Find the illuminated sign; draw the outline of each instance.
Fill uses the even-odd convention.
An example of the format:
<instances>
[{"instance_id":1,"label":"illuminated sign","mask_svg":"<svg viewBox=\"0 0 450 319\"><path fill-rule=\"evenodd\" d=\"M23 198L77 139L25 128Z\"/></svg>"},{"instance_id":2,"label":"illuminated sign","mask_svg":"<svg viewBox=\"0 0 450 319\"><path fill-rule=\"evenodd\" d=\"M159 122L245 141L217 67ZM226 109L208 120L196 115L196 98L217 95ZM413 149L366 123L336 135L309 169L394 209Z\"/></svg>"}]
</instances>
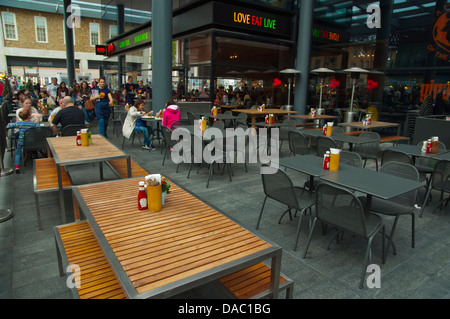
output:
<instances>
[{"instance_id":1,"label":"illuminated sign","mask_svg":"<svg viewBox=\"0 0 450 319\"><path fill-rule=\"evenodd\" d=\"M431 95L432 95L435 101L436 97L437 93L442 92L443 96L443 100L449 100L450 94L450 84L434 83L434 80L431 80L429 84L422 84L421 87L420 98L420 102L423 102L426 96Z\"/></svg>"},{"instance_id":2,"label":"illuminated sign","mask_svg":"<svg viewBox=\"0 0 450 319\"><path fill-rule=\"evenodd\" d=\"M312 33L313 33L313 37L338 42L340 41L340 33L324 30L313 28Z\"/></svg>"},{"instance_id":3,"label":"illuminated sign","mask_svg":"<svg viewBox=\"0 0 450 319\"><path fill-rule=\"evenodd\" d=\"M272 12L267 12L262 10L258 10L250 7L235 7L237 6L219 2L213 2L213 16L212 23L228 27L242 29L246 31L252 31L258 34L266 34L275 36L279 38L284 38L292 40L294 27L295 23L294 18L295 17L292 13Z\"/></svg>"},{"instance_id":4,"label":"illuminated sign","mask_svg":"<svg viewBox=\"0 0 450 319\"><path fill-rule=\"evenodd\" d=\"M444 61L448 61L450 56L450 5L447 4L441 8L436 10L436 15L433 21L432 38L433 39L432 44L429 44L427 48L430 52L434 53L437 58Z\"/></svg>"},{"instance_id":5,"label":"illuminated sign","mask_svg":"<svg viewBox=\"0 0 450 319\"><path fill-rule=\"evenodd\" d=\"M95 48L96 55L106 55L107 49L106 51L106 46L104 45L96 45Z\"/></svg>"},{"instance_id":6,"label":"illuminated sign","mask_svg":"<svg viewBox=\"0 0 450 319\"><path fill-rule=\"evenodd\" d=\"M233 21L236 23L241 23L255 26L264 27L262 28L276 29L276 19L271 19L260 16L254 15L252 15L248 13L241 12L237 12L235 11L233 15Z\"/></svg>"},{"instance_id":7,"label":"illuminated sign","mask_svg":"<svg viewBox=\"0 0 450 319\"><path fill-rule=\"evenodd\" d=\"M120 53L129 51L133 49L137 49L145 45L151 45L151 26L146 28L145 28L126 35L117 40L113 40L112 42L108 42L106 47L107 55L115 55Z\"/></svg>"}]
</instances>

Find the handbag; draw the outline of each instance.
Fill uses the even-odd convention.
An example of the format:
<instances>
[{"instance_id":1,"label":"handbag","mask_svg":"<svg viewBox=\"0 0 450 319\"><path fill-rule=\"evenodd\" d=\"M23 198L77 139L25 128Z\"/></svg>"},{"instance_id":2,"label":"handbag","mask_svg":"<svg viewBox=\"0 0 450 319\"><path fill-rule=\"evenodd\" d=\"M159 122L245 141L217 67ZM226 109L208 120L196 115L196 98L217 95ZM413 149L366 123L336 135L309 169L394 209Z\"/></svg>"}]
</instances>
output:
<instances>
[{"instance_id":1,"label":"handbag","mask_svg":"<svg viewBox=\"0 0 450 319\"><path fill-rule=\"evenodd\" d=\"M94 110L95 106L93 102L89 99L86 99L84 103L84 106L86 111L90 111Z\"/></svg>"}]
</instances>

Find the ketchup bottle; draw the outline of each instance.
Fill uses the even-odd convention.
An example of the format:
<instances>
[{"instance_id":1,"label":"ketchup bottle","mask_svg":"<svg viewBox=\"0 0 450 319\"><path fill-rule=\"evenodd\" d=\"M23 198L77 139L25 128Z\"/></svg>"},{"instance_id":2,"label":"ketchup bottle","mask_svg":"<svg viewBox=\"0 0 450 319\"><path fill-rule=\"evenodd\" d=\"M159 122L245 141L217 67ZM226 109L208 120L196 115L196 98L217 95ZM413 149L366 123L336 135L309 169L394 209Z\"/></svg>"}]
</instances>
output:
<instances>
[{"instance_id":1,"label":"ketchup bottle","mask_svg":"<svg viewBox=\"0 0 450 319\"><path fill-rule=\"evenodd\" d=\"M325 124L323 128L323 130L322 134L325 135L326 135L327 131L327 125Z\"/></svg>"},{"instance_id":2,"label":"ketchup bottle","mask_svg":"<svg viewBox=\"0 0 450 319\"><path fill-rule=\"evenodd\" d=\"M76 142L77 146L81 146L81 138L80 131L77 131L77 133Z\"/></svg>"},{"instance_id":3,"label":"ketchup bottle","mask_svg":"<svg viewBox=\"0 0 450 319\"><path fill-rule=\"evenodd\" d=\"M426 153L431 153L431 139L428 139L427 144Z\"/></svg>"},{"instance_id":4,"label":"ketchup bottle","mask_svg":"<svg viewBox=\"0 0 450 319\"><path fill-rule=\"evenodd\" d=\"M144 188L145 183L143 182L139 182L139 186L138 201L138 209L141 210L147 210L148 208L147 195L145 191L145 186Z\"/></svg>"},{"instance_id":5,"label":"ketchup bottle","mask_svg":"<svg viewBox=\"0 0 450 319\"><path fill-rule=\"evenodd\" d=\"M329 170L330 162L330 151L328 151L324 154L323 169L325 170Z\"/></svg>"}]
</instances>

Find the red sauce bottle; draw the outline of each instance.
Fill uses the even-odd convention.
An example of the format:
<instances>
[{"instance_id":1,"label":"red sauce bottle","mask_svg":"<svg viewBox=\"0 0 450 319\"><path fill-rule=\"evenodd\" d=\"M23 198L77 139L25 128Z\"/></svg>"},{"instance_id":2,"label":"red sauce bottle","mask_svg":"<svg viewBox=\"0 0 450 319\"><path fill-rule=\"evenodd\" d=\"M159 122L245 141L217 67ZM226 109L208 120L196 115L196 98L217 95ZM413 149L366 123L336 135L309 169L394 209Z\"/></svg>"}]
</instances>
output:
<instances>
[{"instance_id":1,"label":"red sauce bottle","mask_svg":"<svg viewBox=\"0 0 450 319\"><path fill-rule=\"evenodd\" d=\"M329 170L330 162L330 152L328 151L324 154L323 169L325 170Z\"/></svg>"},{"instance_id":2,"label":"red sauce bottle","mask_svg":"<svg viewBox=\"0 0 450 319\"><path fill-rule=\"evenodd\" d=\"M427 153L431 153L431 139L428 139L427 144L426 154Z\"/></svg>"},{"instance_id":3,"label":"red sauce bottle","mask_svg":"<svg viewBox=\"0 0 450 319\"><path fill-rule=\"evenodd\" d=\"M139 186L138 201L138 209L141 210L147 210L148 208L147 194L146 194L144 185L146 184L143 182L139 182Z\"/></svg>"},{"instance_id":4,"label":"red sauce bottle","mask_svg":"<svg viewBox=\"0 0 450 319\"><path fill-rule=\"evenodd\" d=\"M77 146L81 146L81 138L80 131L77 131L77 133L76 142Z\"/></svg>"}]
</instances>

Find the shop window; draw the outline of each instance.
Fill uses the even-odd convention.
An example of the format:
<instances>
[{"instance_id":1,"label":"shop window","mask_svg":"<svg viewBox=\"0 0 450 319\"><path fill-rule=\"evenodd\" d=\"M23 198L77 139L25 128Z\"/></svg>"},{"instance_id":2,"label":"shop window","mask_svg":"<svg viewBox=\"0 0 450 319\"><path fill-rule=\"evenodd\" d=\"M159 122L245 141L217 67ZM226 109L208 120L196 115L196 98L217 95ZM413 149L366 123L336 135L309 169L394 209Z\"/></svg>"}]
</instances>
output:
<instances>
[{"instance_id":1,"label":"shop window","mask_svg":"<svg viewBox=\"0 0 450 319\"><path fill-rule=\"evenodd\" d=\"M5 40L18 40L16 17L14 13L6 12L2 12L3 27L4 31Z\"/></svg>"},{"instance_id":2,"label":"shop window","mask_svg":"<svg viewBox=\"0 0 450 319\"><path fill-rule=\"evenodd\" d=\"M45 17L35 16L34 18L35 26L36 42L41 43L48 43L47 30L47 24L46 19Z\"/></svg>"},{"instance_id":3,"label":"shop window","mask_svg":"<svg viewBox=\"0 0 450 319\"><path fill-rule=\"evenodd\" d=\"M109 28L109 39L111 39L117 36L118 36L118 26L116 25L110 25Z\"/></svg>"},{"instance_id":4,"label":"shop window","mask_svg":"<svg viewBox=\"0 0 450 319\"><path fill-rule=\"evenodd\" d=\"M90 30L90 45L93 46L100 44L100 31L99 24L97 23L91 23L89 24Z\"/></svg>"}]
</instances>

